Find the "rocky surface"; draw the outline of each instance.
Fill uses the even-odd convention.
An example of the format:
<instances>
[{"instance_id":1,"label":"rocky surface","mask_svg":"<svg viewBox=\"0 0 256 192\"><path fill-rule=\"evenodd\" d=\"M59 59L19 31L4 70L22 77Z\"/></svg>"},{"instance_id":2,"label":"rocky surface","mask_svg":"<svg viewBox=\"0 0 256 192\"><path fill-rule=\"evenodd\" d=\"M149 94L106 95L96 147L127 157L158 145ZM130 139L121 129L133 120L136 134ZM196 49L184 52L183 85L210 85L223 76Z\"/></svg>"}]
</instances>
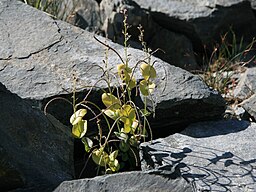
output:
<instances>
[{"instance_id":1,"label":"rocky surface","mask_svg":"<svg viewBox=\"0 0 256 192\"><path fill-rule=\"evenodd\" d=\"M228 118L243 120L252 121L256 122L255 121L254 107L255 87L256 89L255 80L255 76L256 70L255 63L255 59L253 59L255 56L254 50L251 55L250 53L247 57L245 62L247 63L246 67L242 67L234 68L233 71L228 72L229 74L230 72L230 82L227 87L227 91L224 95L223 93L222 95L228 102L229 103L226 109L225 114L224 116ZM227 76L227 72L222 72L223 75L218 75L221 79L223 76L223 82ZM248 61L252 61L250 62L246 62Z\"/></svg>"},{"instance_id":2,"label":"rocky surface","mask_svg":"<svg viewBox=\"0 0 256 192\"><path fill-rule=\"evenodd\" d=\"M193 48L191 43L189 39L185 36L168 30L164 27L158 25L158 23L154 21L152 17L148 11L145 11L138 6L135 1L127 0L129 1L115 0L116 1L103 0L100 4L101 19L103 24L101 28L105 33L107 37L120 44L123 44L124 41L122 32L123 28L123 16L122 11L126 8L128 17L127 22L130 27L129 32L132 36L130 42L131 46L141 48L139 40L138 41L139 32L138 28L140 24L144 30L144 40L152 50L160 49L165 52L159 51L154 54L163 60L172 64L173 65L188 69L196 69L198 66L194 54Z\"/></svg>"},{"instance_id":3,"label":"rocky surface","mask_svg":"<svg viewBox=\"0 0 256 192\"><path fill-rule=\"evenodd\" d=\"M254 0L250 0L251 4L252 7L255 12L256 9L256 1Z\"/></svg>"},{"instance_id":4,"label":"rocky surface","mask_svg":"<svg viewBox=\"0 0 256 192\"><path fill-rule=\"evenodd\" d=\"M144 39L153 51L159 48L165 52L157 51L154 55L171 64L189 70L198 70L203 61L201 57L206 53L211 54L214 45L221 40L220 36L232 30L235 34L238 41L242 36L245 43L250 43L255 35L255 26L256 20L254 8L255 6L255 1L235 0L230 1L226 0L220 0L216 1L208 0L198 1L164 0L160 2L149 0L151 1L139 0L135 1L129 0L104 0L100 1L90 0L74 0L60 2L60 9L57 17L62 18L72 24L91 31L102 32L101 34L118 43L123 44L122 28L123 24L123 16L121 11L128 9L128 24L130 25L129 32L132 36L128 43L133 47L142 49L138 39L139 33L137 27L141 24L145 30L145 34ZM232 41L232 36L227 37Z\"/></svg>"},{"instance_id":5,"label":"rocky surface","mask_svg":"<svg viewBox=\"0 0 256 192\"><path fill-rule=\"evenodd\" d=\"M63 182L59 187L54 190L54 192L66 192L73 191L80 192L84 191L93 192L97 191L100 192L106 191L117 192L131 192L135 191L148 192L169 192L173 191L178 192L192 192L192 188L187 181L180 177L173 179L168 178L166 175L164 176L143 172L136 171L132 172L129 172L110 175L96 177L91 179L83 179L79 180L67 181Z\"/></svg>"},{"instance_id":6,"label":"rocky surface","mask_svg":"<svg viewBox=\"0 0 256 192\"><path fill-rule=\"evenodd\" d=\"M24 59L29 57L33 54L37 53L59 42L60 42L61 36L58 32L57 34L58 28L50 17L45 17L45 13L36 11L33 7L25 6L20 2L13 0L4 0L0 2L0 19L1 17L0 26L0 32L1 36L0 41L0 60L7 60L10 58ZM18 13L11 16L9 15L11 12ZM5 66L1 65L0 70ZM22 18L23 22L20 22L20 18Z\"/></svg>"},{"instance_id":7,"label":"rocky surface","mask_svg":"<svg viewBox=\"0 0 256 192\"><path fill-rule=\"evenodd\" d=\"M250 98L243 101L243 102L239 105L243 107L245 111L247 111L252 118L252 121L256 122L256 94L254 94L254 95L250 97Z\"/></svg>"},{"instance_id":8,"label":"rocky surface","mask_svg":"<svg viewBox=\"0 0 256 192\"><path fill-rule=\"evenodd\" d=\"M63 181L72 179L73 175L73 140L69 128L65 127L61 123L51 116L46 117L40 110L34 109L26 102L16 95L10 92L0 83L0 132L1 130L0 139L0 185L1 191L8 191L13 189L20 188L18 191L50 191Z\"/></svg>"},{"instance_id":9,"label":"rocky surface","mask_svg":"<svg viewBox=\"0 0 256 192\"><path fill-rule=\"evenodd\" d=\"M252 10L255 1L247 2L243 0L225 1L212 1L208 0L200 1L195 1L165 0L160 2L139 0L135 1L128 0L124 1L120 0L103 0L100 4L100 11L102 27L101 28L105 33L107 37L119 43L123 44L122 32L123 18L120 11L128 9L128 22L131 27L128 32L136 36L138 35L137 25L141 24L145 30L145 40L152 49L161 48L166 53L158 52L156 56L174 65L188 69L194 69L198 68L199 58L195 59L194 51L202 54L203 46L208 45L207 48L210 48L214 42L220 40L220 35L230 31L231 26L236 35L236 38L239 39L243 36L246 41L250 42L255 35L255 27L256 20ZM138 47L138 40L134 39L136 43L131 42L132 46Z\"/></svg>"},{"instance_id":10,"label":"rocky surface","mask_svg":"<svg viewBox=\"0 0 256 192\"><path fill-rule=\"evenodd\" d=\"M17 94L22 98L31 100L39 103L38 106L44 105L50 98L58 96L64 96L72 93L74 85L73 74L77 77L76 90L82 91L87 89L83 87L94 85L101 78L102 73L98 65L103 65L105 47L93 39L93 34L72 26L60 21L55 21L51 19L45 14L21 3L11 0L6 1L1 1L1 10L0 21L2 24L8 20L8 36L15 35L15 41L28 45L33 43L32 48L25 50L13 43L13 39L5 39L5 33L0 33L1 37L6 43L0 45L0 81L11 91ZM186 71L168 64L154 57L151 59L156 62L155 65L158 75L157 83L158 85L155 96L157 103L156 107L158 119L163 125L169 122L176 125L218 117L224 112L225 104L221 96L207 87L200 78ZM64 123L69 124L68 119L72 112L72 105L60 102L53 106L50 112ZM133 66L140 60L144 58L144 53L138 50L130 48L127 52L131 55L130 62ZM115 73L115 66L121 62L117 55L109 50L108 59L108 68L114 68ZM20 17L27 12L26 20L19 21L19 25L23 27L17 30L16 25L16 21L10 18L14 10L15 16ZM124 54L123 47L117 44L106 42L122 55ZM101 81L96 85L105 89L107 85ZM7 58L5 52L8 49L13 51ZM48 47L41 49L37 48L45 46L45 41L48 42ZM42 27L40 23L48 26L46 28ZM139 78L139 69L135 76ZM51 41L51 37L58 37L58 38ZM107 40L100 38L104 42ZM112 83L116 83L115 78ZM96 94L91 97L96 98Z\"/></svg>"},{"instance_id":11,"label":"rocky surface","mask_svg":"<svg viewBox=\"0 0 256 192\"><path fill-rule=\"evenodd\" d=\"M202 57L206 54L210 55L214 49L217 43L221 43L221 36L228 32L234 32L237 41L243 37L243 41L248 45L256 34L255 0L248 1L242 0L219 0L215 1L209 0L196 0L192 1L186 0L163 0L160 2L152 0L138 0L134 1L130 0L104 0L100 1L92 0L74 0L66 1L61 1L61 8L57 18L62 18L74 25L93 31L103 31L103 35L120 44L123 44L122 30L123 22L123 16L120 12L127 8L128 12L128 24L130 25L129 32L132 36L129 43L134 48L142 48L137 38L139 34L137 27L141 24L145 30L145 34L144 39L152 50L159 48L166 52L158 52L154 55L173 65L190 70L198 70L203 63ZM227 38L232 42L232 34L230 33Z\"/></svg>"},{"instance_id":12,"label":"rocky surface","mask_svg":"<svg viewBox=\"0 0 256 192\"><path fill-rule=\"evenodd\" d=\"M149 11L156 22L165 28L174 31L184 34L189 37L192 41L195 49L200 45L209 44L214 39L218 39L220 34L229 31L230 25L238 37L244 36L250 40L255 36L255 24L256 22L255 17L251 8L250 2L242 0L231 0L233 1L226 0L214 1L208 0L198 1L164 0L160 2L152 0L148 1L140 0L136 0L139 6Z\"/></svg>"},{"instance_id":13,"label":"rocky surface","mask_svg":"<svg viewBox=\"0 0 256 192\"><path fill-rule=\"evenodd\" d=\"M97 31L97 30L101 25L101 21L100 16L99 7L98 3L94 0L66 0L62 0L64 1L60 1L59 8L60 9L58 13L57 17L66 21L71 24L90 31Z\"/></svg>"},{"instance_id":14,"label":"rocky surface","mask_svg":"<svg viewBox=\"0 0 256 192\"><path fill-rule=\"evenodd\" d=\"M157 130L162 129L163 133L162 137L168 129L170 132L173 128L173 132L177 131L175 128L175 124L188 124L192 122L209 119L213 119L220 118L225 108L225 101L219 98L218 93L212 90L210 92L209 89L202 81L201 78L190 73L185 71L184 70L182 74L178 72L180 69L176 67L170 67L166 68L164 73L160 73L160 76L164 77L165 74L166 79L158 84L157 90L153 94L153 99L156 104L156 117L152 121L152 126ZM151 100L148 100L147 103L149 107L153 107ZM161 134L161 131L158 131L154 134Z\"/></svg>"},{"instance_id":15,"label":"rocky surface","mask_svg":"<svg viewBox=\"0 0 256 192\"><path fill-rule=\"evenodd\" d=\"M141 144L142 153L141 154L143 170L164 168L168 170L176 169L180 170L182 176L192 182L197 191L231 191L233 192L248 191L252 192L256 190L256 184L255 180L256 170L256 161L255 157L256 149L256 124L245 121L230 120L228 121L222 121L208 122L193 124L186 128L183 132L172 135L165 138L152 141L152 143L145 143Z\"/></svg>"},{"instance_id":16,"label":"rocky surface","mask_svg":"<svg viewBox=\"0 0 256 192\"><path fill-rule=\"evenodd\" d=\"M194 70L199 68L199 67L193 48L193 46L190 39L189 39L184 35L170 31L164 28L160 27L158 27L158 32L157 30L156 34L152 35L151 41L149 43L149 47L153 50L155 50L160 49L164 51L157 51L154 55L159 58L175 66L180 67L187 70Z\"/></svg>"},{"instance_id":17,"label":"rocky surface","mask_svg":"<svg viewBox=\"0 0 256 192\"><path fill-rule=\"evenodd\" d=\"M234 97L240 100L244 100L250 98L254 93L255 95L256 85L256 80L255 82L256 74L256 67L251 67L253 68L248 68L245 72L241 77L238 84L235 89L234 92Z\"/></svg>"},{"instance_id":18,"label":"rocky surface","mask_svg":"<svg viewBox=\"0 0 256 192\"><path fill-rule=\"evenodd\" d=\"M90 99L100 105L100 92L108 86L101 80L104 64L106 47L96 41L93 34L58 20L54 20L44 13L15 0L0 0L0 7L0 139L0 189L5 191L9 190L22 191L52 191L61 181L73 179L73 145L69 129L49 114L46 116L36 108L42 109L49 100L60 96L70 100L75 86L79 98L85 95L90 86L98 86L91 93ZM220 118L225 111L225 102L219 94L211 89L197 76L154 57L151 57L157 72L156 89L151 98L147 100L147 107L156 109L156 118L150 120L154 137L166 137L141 145L143 172L124 173L74 181L65 181L54 191L136 191L193 191L187 180L199 191L256 191L255 136L256 124L245 121L216 121L193 124L189 126L182 132L167 137L170 133L178 132L190 123ZM255 35L255 16L251 9L255 1L235 0L230 1L222 0L214 1L208 0L198 1L179 0L145 1L139 0L135 2L128 0L103 0L99 5L92 0L74 2L65 0L61 3L68 12L64 16L71 23L84 29L93 31L99 27L105 32L107 37L119 43L123 41L121 36L123 17L120 11L125 7L128 11L128 23L133 25L128 31L133 35L138 36L137 26L141 23L145 30L145 40L152 49L161 48L166 51L165 55L158 52L157 56L173 64L189 69L198 67L194 52L200 51L204 44L209 44L218 39L221 32L227 32L231 24L238 38L242 35L249 39ZM245 100L236 108L239 115L248 112L255 121L255 68L248 68L242 77L234 93L239 102ZM62 100L54 100L46 110L68 126L73 107ZM145 54L138 49L128 48L129 57L131 66L135 66L138 61L145 58ZM112 51L108 51L108 69L116 74L116 65L123 61ZM108 44L124 57L124 47L102 37L96 36L103 42ZM133 47L141 48L137 38L130 38ZM138 96L135 101L140 105L144 97ZM113 77L112 86L118 82ZM134 74L140 80L139 71ZM82 151L84 146L80 149L75 146L76 150Z\"/></svg>"}]
</instances>

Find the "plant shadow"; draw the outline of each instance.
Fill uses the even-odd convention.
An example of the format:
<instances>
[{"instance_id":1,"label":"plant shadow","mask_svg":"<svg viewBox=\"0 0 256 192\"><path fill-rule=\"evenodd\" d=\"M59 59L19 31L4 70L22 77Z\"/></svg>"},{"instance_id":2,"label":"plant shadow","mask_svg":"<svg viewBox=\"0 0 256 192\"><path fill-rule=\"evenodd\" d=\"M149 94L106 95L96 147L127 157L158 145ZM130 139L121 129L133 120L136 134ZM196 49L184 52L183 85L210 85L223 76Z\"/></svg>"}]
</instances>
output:
<instances>
[{"instance_id":1,"label":"plant shadow","mask_svg":"<svg viewBox=\"0 0 256 192\"><path fill-rule=\"evenodd\" d=\"M175 173L179 172L182 177L192 184L195 191L216 191L220 192L237 191L245 191L252 192L256 190L256 158L243 158L233 152L203 146L203 144L193 144L181 146L177 141L167 142L161 138L151 143L141 145L142 170L155 170L162 175L169 177L169 173L176 169ZM223 134L229 134L225 130ZM200 135L200 137L206 137L206 135ZM246 129L244 127L240 129ZM237 131L242 131L238 129Z\"/></svg>"}]
</instances>

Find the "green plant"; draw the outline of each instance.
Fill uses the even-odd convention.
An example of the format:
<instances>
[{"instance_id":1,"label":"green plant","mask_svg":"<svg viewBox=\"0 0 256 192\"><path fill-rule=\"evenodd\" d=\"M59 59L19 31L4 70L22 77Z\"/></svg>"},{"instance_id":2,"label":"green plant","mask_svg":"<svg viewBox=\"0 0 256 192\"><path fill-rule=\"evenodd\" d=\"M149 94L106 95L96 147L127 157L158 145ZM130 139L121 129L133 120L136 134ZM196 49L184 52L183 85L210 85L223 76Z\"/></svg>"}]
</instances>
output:
<instances>
[{"instance_id":1,"label":"green plant","mask_svg":"<svg viewBox=\"0 0 256 192\"><path fill-rule=\"evenodd\" d=\"M146 98L149 97L155 88L154 80L156 77L156 71L151 61L151 55L150 50L146 48L146 44L143 40L143 30L139 27L140 35L140 39L146 52L146 57L137 62L134 66L130 66L128 50L128 41L130 37L127 31L129 27L127 23L127 15L125 10L123 23L124 27L123 33L124 37L124 58L114 49L101 41L95 36L95 40L106 47L105 55L104 66L98 66L102 71L102 78L97 81L94 85L90 87L89 91L82 101L77 101L75 84L73 94L73 115L69 118L72 125L72 133L75 138L80 139L84 145L85 152L89 154L88 160L90 157L98 167L97 174L101 171L105 173L111 173L116 172L123 168L128 161L133 165L138 165L138 148L140 141L146 138L149 131L152 140L152 132L147 117L154 111L148 111L146 105ZM105 107L102 109L96 104L88 100L89 95L99 82L106 82L107 88L102 90L101 100ZM108 58L108 54L111 49L120 59L120 63L116 65L117 74L109 69ZM133 101L134 93L138 94L139 90L144 99L144 106L141 110ZM91 136L87 136L87 130L90 129L89 124L90 121L96 121L98 131L97 135ZM140 70L141 74L141 79L135 79L135 70ZM94 116L90 119L86 118L89 113ZM74 78L74 83L77 81Z\"/></svg>"},{"instance_id":2,"label":"green plant","mask_svg":"<svg viewBox=\"0 0 256 192\"><path fill-rule=\"evenodd\" d=\"M216 45L215 46L214 50L211 55L210 58L206 57L204 58L205 68L203 74L203 78L207 85L218 91L224 95L230 94L230 89L234 88L236 84L235 80L232 77L236 71L241 69L251 61L255 59L255 56L245 61L244 57L252 48L256 41L254 38L249 45L245 46L243 39L237 40L235 33L230 28L230 31L221 36L221 43ZM228 37L228 36L231 35L231 44Z\"/></svg>"}]
</instances>

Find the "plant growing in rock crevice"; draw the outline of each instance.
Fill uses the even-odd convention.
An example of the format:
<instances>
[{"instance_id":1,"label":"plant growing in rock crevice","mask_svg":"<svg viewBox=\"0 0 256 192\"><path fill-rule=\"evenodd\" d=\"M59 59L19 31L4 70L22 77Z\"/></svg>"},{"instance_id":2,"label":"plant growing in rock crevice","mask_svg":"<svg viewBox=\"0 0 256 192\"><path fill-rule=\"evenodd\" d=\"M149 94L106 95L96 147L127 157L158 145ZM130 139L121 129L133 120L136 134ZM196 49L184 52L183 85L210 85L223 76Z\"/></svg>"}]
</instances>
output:
<instances>
[{"instance_id":1,"label":"plant growing in rock crevice","mask_svg":"<svg viewBox=\"0 0 256 192\"><path fill-rule=\"evenodd\" d=\"M124 28L123 32L124 38L124 58L122 58L118 52L108 45L99 40L96 36L94 39L106 47L104 66L99 66L103 73L102 78L97 81L94 86L91 87L88 93L81 102L77 102L75 90L73 96L73 108L74 112L70 119L70 123L72 124L72 133L74 137L80 139L84 145L85 151L98 167L97 173L104 168L104 173L113 173L118 171L124 167L127 161L133 159L136 165L138 162L138 146L141 140L146 138L149 132L152 139L152 135L147 116L152 113L147 110L146 103L146 98L149 97L155 88L154 78L156 78L157 74L151 61L151 55L150 50L146 48L146 45L143 41L143 31L140 27L140 39L146 53L146 58L139 61L132 67L129 62L128 47L128 41L130 37L126 30L130 27L127 24L127 15L124 10ZM103 110L97 105L87 99L93 88L96 88L99 82L106 82L107 88L102 91L101 100L105 107ZM116 65L117 73L113 73L109 68L108 63L108 54L111 49L120 59L121 63ZM133 102L133 92L137 93L140 91L144 98L144 107L141 109ZM88 129L90 129L87 122L96 120L98 132L93 138L86 135ZM140 70L142 79L135 79L135 70ZM94 117L90 119L86 118L88 113L92 114ZM107 130L107 135L104 134L104 130Z\"/></svg>"},{"instance_id":2,"label":"plant growing in rock crevice","mask_svg":"<svg viewBox=\"0 0 256 192\"><path fill-rule=\"evenodd\" d=\"M235 79L232 77L236 71L240 70L249 63L254 60L255 60L255 56L248 59L245 59L246 54L251 51L256 41L254 38L246 47L242 37L239 41L234 33L231 28L230 31L221 36L221 43L216 45L210 57L210 58L205 57L205 68L203 72L203 79L206 83L209 86L223 94L224 97L228 96L228 98L232 98L232 89L235 87L236 83ZM231 35L231 43L227 36Z\"/></svg>"}]
</instances>

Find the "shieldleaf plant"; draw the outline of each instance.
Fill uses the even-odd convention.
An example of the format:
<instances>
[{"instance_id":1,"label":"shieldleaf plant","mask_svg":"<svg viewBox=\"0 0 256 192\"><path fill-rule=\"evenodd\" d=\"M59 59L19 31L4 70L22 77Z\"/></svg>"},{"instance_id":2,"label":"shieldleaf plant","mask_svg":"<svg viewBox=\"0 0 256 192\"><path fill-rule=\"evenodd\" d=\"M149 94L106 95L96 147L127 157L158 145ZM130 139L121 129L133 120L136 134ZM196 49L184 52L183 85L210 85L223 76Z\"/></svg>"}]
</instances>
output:
<instances>
[{"instance_id":1,"label":"shieldleaf plant","mask_svg":"<svg viewBox=\"0 0 256 192\"><path fill-rule=\"evenodd\" d=\"M90 89L82 101L77 103L76 92L73 93L73 113L69 120L72 127L72 133L75 138L80 139L84 146L84 150L88 155L88 159L92 159L97 166L97 175L117 172L125 168L129 162L133 166L138 166L138 147L141 141L144 141L148 137L149 141L153 137L147 116L155 112L153 110L149 111L146 106L147 97L150 97L155 88L155 80L157 73L154 67L154 63L151 63L151 57L152 51L146 47L146 44L143 40L143 29L139 27L140 34L139 38L142 43L145 54L145 58L139 59L141 60L131 66L128 58L133 56L128 54L128 41L130 37L127 31L129 27L127 23L127 14L124 10L123 30L124 40L124 58L113 48L106 43L102 42L95 35L94 39L105 47L105 59L103 63L98 65L102 70L102 78L97 81ZM104 82L108 85L106 89L102 89L101 100L104 107L100 108L98 104L94 103L87 98L94 88L98 88L97 83ZM110 71L108 64L108 54L111 51L119 57L120 63L115 63L116 69ZM87 134L90 129L90 121L95 121L97 126L98 133L92 136ZM133 101L134 95L141 94L145 105L141 108ZM135 78L136 69L141 74L139 78ZM92 114L94 118L89 118L88 113ZM86 169L87 161L82 172Z\"/></svg>"}]
</instances>

